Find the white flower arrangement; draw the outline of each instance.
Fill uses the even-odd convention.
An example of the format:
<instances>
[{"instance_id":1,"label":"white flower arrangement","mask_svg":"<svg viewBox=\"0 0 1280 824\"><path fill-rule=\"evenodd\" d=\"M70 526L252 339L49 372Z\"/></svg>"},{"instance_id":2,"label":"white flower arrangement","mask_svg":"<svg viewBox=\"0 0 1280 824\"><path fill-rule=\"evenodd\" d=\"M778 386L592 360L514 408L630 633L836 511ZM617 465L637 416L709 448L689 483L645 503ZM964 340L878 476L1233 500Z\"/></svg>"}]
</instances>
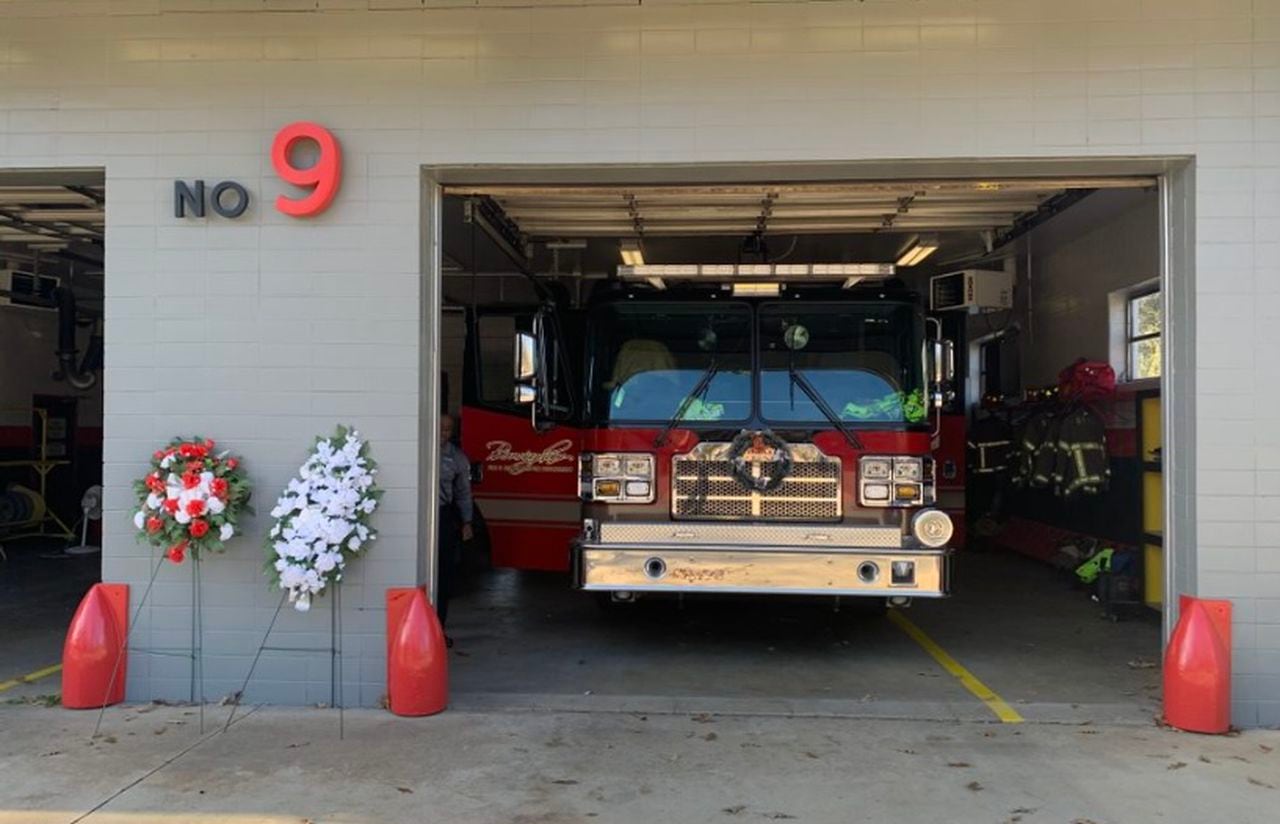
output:
<instances>
[{"instance_id":1,"label":"white flower arrangement","mask_svg":"<svg viewBox=\"0 0 1280 824\"><path fill-rule=\"evenodd\" d=\"M321 594L331 582L340 581L348 559L362 553L377 536L368 523L382 493L375 483L376 465L368 456L368 445L355 430L340 426L334 436L317 439L314 450L279 499L270 515L277 520L269 533L267 571L276 586L287 591L289 600L297 611L310 610L312 596Z\"/></svg>"}]
</instances>

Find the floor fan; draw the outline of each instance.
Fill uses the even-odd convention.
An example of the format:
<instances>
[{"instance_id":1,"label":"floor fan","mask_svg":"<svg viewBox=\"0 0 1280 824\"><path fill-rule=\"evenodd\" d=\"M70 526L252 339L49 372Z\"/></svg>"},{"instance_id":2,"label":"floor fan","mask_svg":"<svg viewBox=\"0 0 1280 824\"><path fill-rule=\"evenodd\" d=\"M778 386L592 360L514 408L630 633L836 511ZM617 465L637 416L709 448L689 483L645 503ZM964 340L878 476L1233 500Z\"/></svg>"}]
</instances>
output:
<instances>
[{"instance_id":1,"label":"floor fan","mask_svg":"<svg viewBox=\"0 0 1280 824\"><path fill-rule=\"evenodd\" d=\"M87 489L81 499L82 517L81 540L79 545L66 548L65 553L71 555L85 555L101 552L101 547L87 545L87 533L90 520L99 520L102 516L102 501L103 489L101 485L93 485Z\"/></svg>"}]
</instances>

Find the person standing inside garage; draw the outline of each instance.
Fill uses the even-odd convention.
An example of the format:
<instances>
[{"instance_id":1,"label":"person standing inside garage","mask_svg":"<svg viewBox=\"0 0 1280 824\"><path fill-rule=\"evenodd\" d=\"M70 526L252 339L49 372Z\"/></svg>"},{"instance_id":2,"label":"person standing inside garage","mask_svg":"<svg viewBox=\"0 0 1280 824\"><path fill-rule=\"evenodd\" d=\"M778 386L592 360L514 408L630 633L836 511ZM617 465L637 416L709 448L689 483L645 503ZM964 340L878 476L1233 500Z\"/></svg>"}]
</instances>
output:
<instances>
[{"instance_id":1,"label":"person standing inside garage","mask_svg":"<svg viewBox=\"0 0 1280 824\"><path fill-rule=\"evenodd\" d=\"M444 414L440 418L439 435L440 484L439 489L437 614L442 625L447 622L448 604L455 587L460 566L463 544L472 540L473 503L470 476L470 463L464 452L453 441L455 423L452 415ZM448 645L452 647L452 640L446 636Z\"/></svg>"}]
</instances>

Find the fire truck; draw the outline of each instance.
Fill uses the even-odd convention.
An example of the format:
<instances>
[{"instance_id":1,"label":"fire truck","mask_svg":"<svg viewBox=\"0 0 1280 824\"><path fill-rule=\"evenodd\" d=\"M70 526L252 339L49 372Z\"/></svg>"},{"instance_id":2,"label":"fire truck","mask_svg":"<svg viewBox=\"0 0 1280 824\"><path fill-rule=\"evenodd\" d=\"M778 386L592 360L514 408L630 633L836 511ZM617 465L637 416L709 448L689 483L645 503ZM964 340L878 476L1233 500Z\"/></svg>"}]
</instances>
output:
<instances>
[{"instance_id":1,"label":"fire truck","mask_svg":"<svg viewBox=\"0 0 1280 824\"><path fill-rule=\"evenodd\" d=\"M476 464L474 495L485 515L494 566L570 571L573 586L621 602L652 594L740 594L868 597L894 604L949 594L952 520L937 504L938 491L933 449L954 367L953 347L888 264L625 265L575 305L566 292L544 290L538 307L474 309L469 315L462 422L463 447Z\"/></svg>"}]
</instances>

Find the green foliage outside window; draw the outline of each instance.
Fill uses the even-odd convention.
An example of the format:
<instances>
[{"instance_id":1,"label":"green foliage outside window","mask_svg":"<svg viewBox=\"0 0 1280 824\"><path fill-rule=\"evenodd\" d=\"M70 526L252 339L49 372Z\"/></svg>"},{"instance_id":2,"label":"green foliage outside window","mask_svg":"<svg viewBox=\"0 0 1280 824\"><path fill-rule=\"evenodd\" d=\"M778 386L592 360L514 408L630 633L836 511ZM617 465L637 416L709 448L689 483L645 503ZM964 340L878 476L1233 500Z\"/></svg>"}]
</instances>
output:
<instances>
[{"instance_id":1,"label":"green foliage outside window","mask_svg":"<svg viewBox=\"0 0 1280 824\"><path fill-rule=\"evenodd\" d=\"M1153 291L1129 299L1128 319L1128 355L1130 379L1157 378L1161 376L1162 344L1162 300L1160 291Z\"/></svg>"}]
</instances>

